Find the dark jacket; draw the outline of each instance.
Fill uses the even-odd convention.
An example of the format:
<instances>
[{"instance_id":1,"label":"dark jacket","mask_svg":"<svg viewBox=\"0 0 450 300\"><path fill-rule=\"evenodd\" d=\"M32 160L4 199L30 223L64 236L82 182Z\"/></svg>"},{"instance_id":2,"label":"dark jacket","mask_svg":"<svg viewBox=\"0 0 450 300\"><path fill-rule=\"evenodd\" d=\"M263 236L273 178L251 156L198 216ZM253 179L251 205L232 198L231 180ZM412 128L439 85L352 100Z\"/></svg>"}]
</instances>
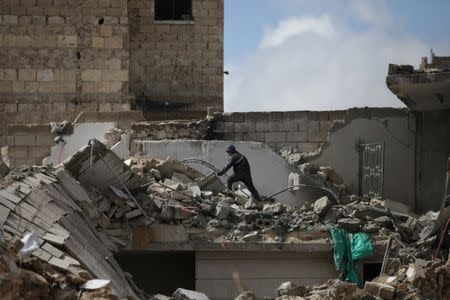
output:
<instances>
[{"instance_id":1,"label":"dark jacket","mask_svg":"<svg viewBox=\"0 0 450 300\"><path fill-rule=\"evenodd\" d=\"M221 172L217 173L221 175L225 174L232 166L235 174L240 177L245 176L251 175L249 162L245 156L238 152L235 152L230 155L230 161L227 166L224 167Z\"/></svg>"}]
</instances>

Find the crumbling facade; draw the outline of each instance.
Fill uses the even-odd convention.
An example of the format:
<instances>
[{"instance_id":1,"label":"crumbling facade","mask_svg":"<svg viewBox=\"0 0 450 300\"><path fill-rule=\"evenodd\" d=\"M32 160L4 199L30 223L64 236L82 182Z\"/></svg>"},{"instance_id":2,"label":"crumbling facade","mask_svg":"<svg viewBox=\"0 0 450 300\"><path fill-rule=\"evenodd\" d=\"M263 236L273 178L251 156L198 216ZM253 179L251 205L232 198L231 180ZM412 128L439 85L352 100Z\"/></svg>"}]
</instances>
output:
<instances>
[{"instance_id":1,"label":"crumbling facade","mask_svg":"<svg viewBox=\"0 0 450 300\"><path fill-rule=\"evenodd\" d=\"M147 116L153 118L187 118L205 116L208 106L217 111L223 111L223 0L208 0L174 1L187 4L187 15L164 16L165 11L179 8L158 5L165 1L112 0L98 1L60 0L36 1L11 1L1 0L0 5L1 50L0 72L0 146L6 145L6 124L32 124L73 119L80 111L95 112L128 111L135 109L144 110Z\"/></svg>"}]
</instances>

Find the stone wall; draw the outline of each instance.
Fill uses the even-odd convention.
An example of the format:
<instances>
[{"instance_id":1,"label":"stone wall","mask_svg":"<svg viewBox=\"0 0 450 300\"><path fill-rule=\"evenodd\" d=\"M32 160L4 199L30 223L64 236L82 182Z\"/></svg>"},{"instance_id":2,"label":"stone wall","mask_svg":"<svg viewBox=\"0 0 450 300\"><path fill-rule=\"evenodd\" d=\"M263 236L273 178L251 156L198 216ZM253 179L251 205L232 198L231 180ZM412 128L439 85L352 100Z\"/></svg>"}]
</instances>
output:
<instances>
[{"instance_id":1,"label":"stone wall","mask_svg":"<svg viewBox=\"0 0 450 300\"><path fill-rule=\"evenodd\" d=\"M224 0L192 0L193 21L155 21L154 0L130 0L128 4L130 27L130 88L136 95L137 108L144 110L147 119L184 118L204 117L208 106L218 111L223 111L223 33L224 17L223 12Z\"/></svg>"},{"instance_id":2,"label":"stone wall","mask_svg":"<svg viewBox=\"0 0 450 300\"><path fill-rule=\"evenodd\" d=\"M321 144L327 140L328 133L334 120L344 120L347 111L295 111L291 112L263 112L241 113L219 113L215 114L215 123L213 131L214 139L236 141L252 141L265 143L274 149L277 150L287 146L298 149L302 152L308 152L317 150Z\"/></svg>"},{"instance_id":3,"label":"stone wall","mask_svg":"<svg viewBox=\"0 0 450 300\"><path fill-rule=\"evenodd\" d=\"M6 123L45 123L51 120L55 121L60 118L74 117L79 111L118 111L130 109L130 103L128 81L128 69L129 65L127 0L121 0L19 0L0 0L0 137L0 145L6 145Z\"/></svg>"},{"instance_id":4,"label":"stone wall","mask_svg":"<svg viewBox=\"0 0 450 300\"><path fill-rule=\"evenodd\" d=\"M50 125L8 125L8 138L7 142L8 148L8 155L10 167L19 167L25 165L41 165L43 158L47 157L50 153L50 149L53 144L53 138L50 134Z\"/></svg>"}]
</instances>

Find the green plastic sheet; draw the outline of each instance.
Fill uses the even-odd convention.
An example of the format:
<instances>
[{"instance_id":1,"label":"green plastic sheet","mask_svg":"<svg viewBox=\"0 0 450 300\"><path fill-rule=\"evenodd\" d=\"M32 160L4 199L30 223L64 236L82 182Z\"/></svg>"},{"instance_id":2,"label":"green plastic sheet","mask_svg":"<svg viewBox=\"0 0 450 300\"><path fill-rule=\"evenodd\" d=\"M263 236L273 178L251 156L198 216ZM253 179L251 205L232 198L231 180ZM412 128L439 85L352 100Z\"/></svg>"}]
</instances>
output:
<instances>
[{"instance_id":1,"label":"green plastic sheet","mask_svg":"<svg viewBox=\"0 0 450 300\"><path fill-rule=\"evenodd\" d=\"M372 256L373 252L373 246L369 235L365 233L361 233L351 234L345 230L338 228L331 228L330 230L332 238L334 242L334 258L337 271L344 275L345 280L356 284L360 287L362 287L362 282L355 268L355 261L363 258Z\"/></svg>"}]
</instances>

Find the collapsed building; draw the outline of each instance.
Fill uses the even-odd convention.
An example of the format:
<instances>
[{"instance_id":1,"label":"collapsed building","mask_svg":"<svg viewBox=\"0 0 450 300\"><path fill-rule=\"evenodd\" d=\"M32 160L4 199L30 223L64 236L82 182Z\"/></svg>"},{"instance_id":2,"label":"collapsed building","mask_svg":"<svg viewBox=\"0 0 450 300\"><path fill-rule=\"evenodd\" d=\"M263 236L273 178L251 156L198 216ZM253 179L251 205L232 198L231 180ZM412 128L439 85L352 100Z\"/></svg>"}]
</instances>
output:
<instances>
[{"instance_id":1,"label":"collapsed building","mask_svg":"<svg viewBox=\"0 0 450 300\"><path fill-rule=\"evenodd\" d=\"M356 108L343 111L322 111L223 113L223 0L155 1L32 1L1 1L0 144L2 150L0 204L0 222L3 233L0 246L0 293L14 299L11 290L24 299L72 299L78 295L85 299L149 298L160 299L198 299L259 299L268 298L327 299L446 299L449 285L445 223L450 216L443 195L450 151L449 58L432 55L430 64L425 58L417 71L411 66L389 65L387 86L408 108ZM262 209L256 209L243 186L230 195L212 173L227 162L223 149L232 142L250 159L255 183L267 201ZM352 261L356 240L362 242L364 254ZM92 290L88 288L96 278L107 282ZM27 240L36 241L33 251L26 251ZM352 271L354 283L341 281L349 278Z\"/></svg>"}]
</instances>

